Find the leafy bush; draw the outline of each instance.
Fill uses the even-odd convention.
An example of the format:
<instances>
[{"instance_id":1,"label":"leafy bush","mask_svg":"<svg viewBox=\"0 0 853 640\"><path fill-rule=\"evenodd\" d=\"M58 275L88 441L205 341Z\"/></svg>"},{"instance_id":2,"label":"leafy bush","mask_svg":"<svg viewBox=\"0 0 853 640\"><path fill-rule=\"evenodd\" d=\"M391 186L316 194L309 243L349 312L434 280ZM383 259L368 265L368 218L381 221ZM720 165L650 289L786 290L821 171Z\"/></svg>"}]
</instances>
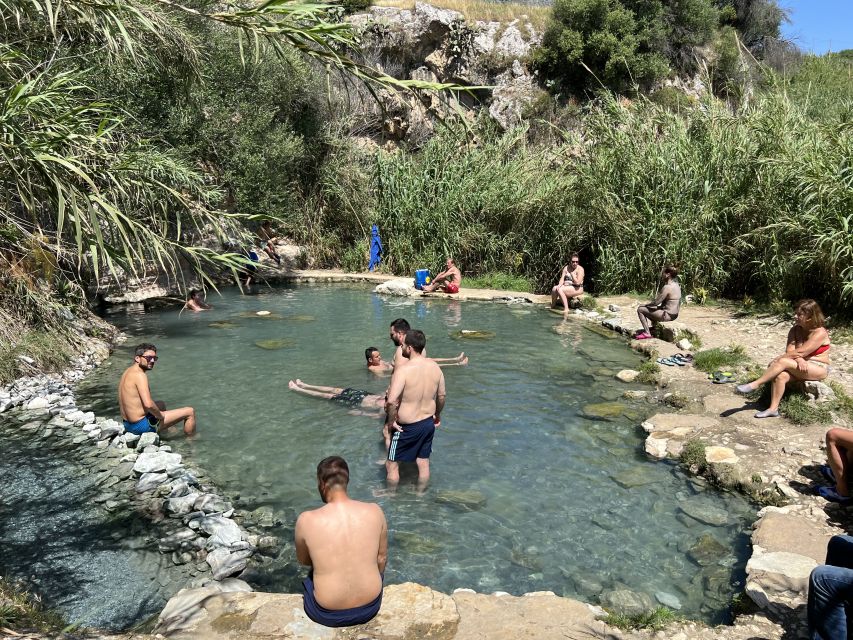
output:
<instances>
[{"instance_id":1,"label":"leafy bush","mask_svg":"<svg viewBox=\"0 0 853 640\"><path fill-rule=\"evenodd\" d=\"M661 367L653 360L647 360L640 365L639 370L639 374L636 379L639 383L656 384L659 382Z\"/></svg>"},{"instance_id":2,"label":"leafy bush","mask_svg":"<svg viewBox=\"0 0 853 640\"><path fill-rule=\"evenodd\" d=\"M685 441L680 457L681 463L688 467L695 466L701 470L705 467L706 463L705 453L706 445L703 441L696 439Z\"/></svg>"},{"instance_id":3,"label":"leafy bush","mask_svg":"<svg viewBox=\"0 0 853 640\"><path fill-rule=\"evenodd\" d=\"M829 403L825 403L817 404L809 401L807 397L799 393L792 393L784 398L779 405L780 414L795 424L803 425L810 424L829 424L832 419Z\"/></svg>"},{"instance_id":4,"label":"leafy bush","mask_svg":"<svg viewBox=\"0 0 853 640\"><path fill-rule=\"evenodd\" d=\"M607 624L625 630L641 630L658 631L662 629L667 625L680 619L677 613L668 608L663 606L659 606L653 610L638 614L610 613L602 620Z\"/></svg>"},{"instance_id":5,"label":"leafy bush","mask_svg":"<svg viewBox=\"0 0 853 640\"><path fill-rule=\"evenodd\" d=\"M535 55L535 64L546 78L557 81L562 90L574 92L585 89L595 89L601 86L617 91L627 91L635 86L647 87L667 73L670 62L679 70L688 70L693 64L693 47L703 44L711 37L718 20L717 12L711 0L690 0L674 3L657 0L555 0L553 19L543 35L542 43Z\"/></svg>"}]
</instances>

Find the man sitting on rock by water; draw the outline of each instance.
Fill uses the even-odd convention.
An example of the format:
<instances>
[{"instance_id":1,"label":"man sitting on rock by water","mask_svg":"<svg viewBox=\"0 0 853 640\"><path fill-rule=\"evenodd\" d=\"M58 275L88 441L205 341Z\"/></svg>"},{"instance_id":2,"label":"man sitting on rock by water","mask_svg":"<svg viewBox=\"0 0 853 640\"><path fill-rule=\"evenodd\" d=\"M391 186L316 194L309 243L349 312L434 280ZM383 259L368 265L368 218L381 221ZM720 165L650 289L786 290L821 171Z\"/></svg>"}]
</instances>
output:
<instances>
[{"instance_id":1,"label":"man sitting on rock by water","mask_svg":"<svg viewBox=\"0 0 853 640\"><path fill-rule=\"evenodd\" d=\"M324 459L317 466L318 491L325 505L318 509L304 512L298 517L295 528L295 539L297 558L300 563L311 567L308 577L303 581L304 591L303 606L308 617L320 624L331 627L342 627L366 623L377 615L381 606L383 576L387 558L387 524L382 510L378 505L352 500L347 493L349 472L346 460L336 455Z\"/></svg>"},{"instance_id":2,"label":"man sitting on rock by water","mask_svg":"<svg viewBox=\"0 0 853 640\"><path fill-rule=\"evenodd\" d=\"M135 348L134 363L123 372L118 388L118 397L120 409L126 431L139 435L148 432L156 432L158 427L165 429L181 421L184 421L184 433L191 436L195 431L195 416L193 407L185 407L166 411L163 402L155 402L151 397L146 373L151 370L158 359L155 345L144 342Z\"/></svg>"},{"instance_id":3,"label":"man sitting on rock by water","mask_svg":"<svg viewBox=\"0 0 853 640\"><path fill-rule=\"evenodd\" d=\"M448 258L446 262L446 270L436 275L431 284L424 286L422 290L425 293L430 293L441 287L442 291L446 293L453 294L458 293L462 278L461 272L454 262L453 258Z\"/></svg>"}]
</instances>

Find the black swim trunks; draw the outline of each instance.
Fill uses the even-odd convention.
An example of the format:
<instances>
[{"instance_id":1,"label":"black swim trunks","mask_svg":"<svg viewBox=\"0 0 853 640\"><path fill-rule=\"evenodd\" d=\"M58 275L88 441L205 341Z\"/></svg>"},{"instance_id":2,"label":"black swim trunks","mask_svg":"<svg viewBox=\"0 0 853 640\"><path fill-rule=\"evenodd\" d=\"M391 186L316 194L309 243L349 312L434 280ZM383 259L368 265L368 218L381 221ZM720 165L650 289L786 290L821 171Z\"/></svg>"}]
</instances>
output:
<instances>
[{"instance_id":1,"label":"black swim trunks","mask_svg":"<svg viewBox=\"0 0 853 640\"><path fill-rule=\"evenodd\" d=\"M435 430L434 417L431 416L420 421L409 424L399 424L403 428L403 432L395 432L392 437L387 459L391 461L412 462L419 458L426 459L430 457L433 438Z\"/></svg>"},{"instance_id":2,"label":"black swim trunks","mask_svg":"<svg viewBox=\"0 0 853 640\"><path fill-rule=\"evenodd\" d=\"M339 394L332 397L331 400L335 401L347 407L355 407L359 406L363 400L370 392L351 388L346 388Z\"/></svg>"}]
</instances>

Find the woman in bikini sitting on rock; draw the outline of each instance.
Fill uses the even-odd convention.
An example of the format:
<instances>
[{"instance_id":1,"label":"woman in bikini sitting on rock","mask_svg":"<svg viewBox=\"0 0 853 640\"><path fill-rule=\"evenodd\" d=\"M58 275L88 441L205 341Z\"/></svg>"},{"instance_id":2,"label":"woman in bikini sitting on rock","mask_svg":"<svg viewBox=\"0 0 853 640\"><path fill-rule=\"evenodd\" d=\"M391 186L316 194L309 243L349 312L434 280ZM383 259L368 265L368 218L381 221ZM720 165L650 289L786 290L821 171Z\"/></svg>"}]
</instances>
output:
<instances>
[{"instance_id":1,"label":"woman in bikini sitting on rock","mask_svg":"<svg viewBox=\"0 0 853 640\"><path fill-rule=\"evenodd\" d=\"M737 386L736 391L742 394L749 394L763 384L772 381L770 406L765 410L755 414L755 418L779 417L778 408L788 382L792 380L801 381L817 381L825 379L829 372L829 362L830 336L825 326L825 319L821 309L816 301L809 299L799 301L795 308L795 323L788 334L786 352L772 360L762 376L750 383Z\"/></svg>"}]
</instances>

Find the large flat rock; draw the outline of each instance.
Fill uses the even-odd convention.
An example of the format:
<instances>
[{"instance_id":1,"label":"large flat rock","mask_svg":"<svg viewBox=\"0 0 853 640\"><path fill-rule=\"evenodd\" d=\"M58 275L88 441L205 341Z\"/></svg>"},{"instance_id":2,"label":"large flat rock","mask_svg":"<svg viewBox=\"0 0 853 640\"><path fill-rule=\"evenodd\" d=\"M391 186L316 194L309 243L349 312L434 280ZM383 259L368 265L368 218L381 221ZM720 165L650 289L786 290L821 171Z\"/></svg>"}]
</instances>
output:
<instances>
[{"instance_id":1,"label":"large flat rock","mask_svg":"<svg viewBox=\"0 0 853 640\"><path fill-rule=\"evenodd\" d=\"M659 413L647 419L641 426L648 433L664 431L671 431L675 429L688 429L692 431L698 431L708 429L717 426L718 422L715 418L705 415L670 413Z\"/></svg>"},{"instance_id":2,"label":"large flat rock","mask_svg":"<svg viewBox=\"0 0 853 640\"><path fill-rule=\"evenodd\" d=\"M464 591L458 591L452 595L462 619L455 640L549 640L559 638L610 638L614 640L622 637L620 633L597 620L589 606L581 602L547 593L541 594L530 594L522 597L485 595Z\"/></svg>"},{"instance_id":3,"label":"large flat rock","mask_svg":"<svg viewBox=\"0 0 853 640\"><path fill-rule=\"evenodd\" d=\"M761 547L769 552L788 552L808 557L821 565L825 561L827 546L831 536L825 529L814 522L793 514L786 513L782 510L775 511L768 509L764 516L758 522L752 536L752 542L753 546Z\"/></svg>"},{"instance_id":4,"label":"large flat rock","mask_svg":"<svg viewBox=\"0 0 853 640\"><path fill-rule=\"evenodd\" d=\"M363 638L382 640L419 640L424 637L433 640L449 640L455 637L460 620L456 605L451 597L414 583L387 586L384 591L382 607L376 618L364 625L335 629L316 624L305 615L302 605L302 596L297 594L284 594L233 592L224 593L213 587L181 591L169 601L160 616L156 631L171 639L240 640L266 640L275 639L337 640Z\"/></svg>"}]
</instances>

